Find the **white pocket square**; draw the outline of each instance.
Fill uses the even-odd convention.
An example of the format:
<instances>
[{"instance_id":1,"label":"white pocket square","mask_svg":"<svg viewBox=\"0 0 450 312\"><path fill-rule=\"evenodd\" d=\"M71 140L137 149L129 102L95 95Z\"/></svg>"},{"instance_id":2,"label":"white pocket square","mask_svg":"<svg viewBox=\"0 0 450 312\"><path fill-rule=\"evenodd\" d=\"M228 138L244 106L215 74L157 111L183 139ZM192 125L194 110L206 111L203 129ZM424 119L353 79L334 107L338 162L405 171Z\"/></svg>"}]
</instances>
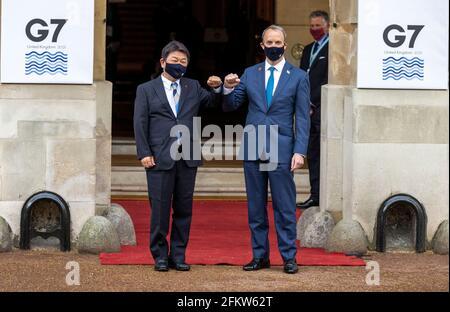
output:
<instances>
[{"instance_id":1,"label":"white pocket square","mask_svg":"<svg viewBox=\"0 0 450 312\"><path fill-rule=\"evenodd\" d=\"M318 58L320 59L319 60L325 59L327 57L323 56Z\"/></svg>"}]
</instances>

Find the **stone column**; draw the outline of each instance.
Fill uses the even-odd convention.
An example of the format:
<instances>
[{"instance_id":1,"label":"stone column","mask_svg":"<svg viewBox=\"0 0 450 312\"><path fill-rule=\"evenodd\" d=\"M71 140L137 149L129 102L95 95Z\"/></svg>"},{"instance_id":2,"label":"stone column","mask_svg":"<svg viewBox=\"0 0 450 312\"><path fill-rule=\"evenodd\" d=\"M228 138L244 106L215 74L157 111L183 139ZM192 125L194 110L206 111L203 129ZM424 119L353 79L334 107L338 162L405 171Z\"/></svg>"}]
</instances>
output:
<instances>
[{"instance_id":1,"label":"stone column","mask_svg":"<svg viewBox=\"0 0 450 312\"><path fill-rule=\"evenodd\" d=\"M84 222L90 217L95 215L97 206L109 206L110 194L110 169L111 141L110 136L111 84L107 82L97 82L93 85L48 85L4 84L0 85L0 115L2 120L0 127L0 215L8 221L14 234L18 235L20 228L20 214L23 203L31 196L39 191L46 190L54 192L62 196L70 205L72 220L72 236L75 240Z\"/></svg>"},{"instance_id":2,"label":"stone column","mask_svg":"<svg viewBox=\"0 0 450 312\"><path fill-rule=\"evenodd\" d=\"M441 223L448 219L449 198L448 183L449 143L448 130L448 91L418 90L390 90L356 89L357 55L357 0L346 1L330 0L333 28L331 32L329 85L323 88L322 119L322 128L321 209L332 212L337 219L342 212L342 219L336 226L328 239L327 247L328 251L335 251L357 254L366 253L368 245L373 247L377 213L383 201L394 194L407 193L417 198L424 206L428 215L427 238L430 243Z\"/></svg>"},{"instance_id":3,"label":"stone column","mask_svg":"<svg viewBox=\"0 0 450 312\"><path fill-rule=\"evenodd\" d=\"M94 80L103 81L105 80L105 72L106 56L105 52L106 38L106 18L107 0L95 0L95 8L94 31Z\"/></svg>"},{"instance_id":4,"label":"stone column","mask_svg":"<svg viewBox=\"0 0 450 312\"><path fill-rule=\"evenodd\" d=\"M36 192L44 190L56 192L66 200L70 207L72 240L76 241L84 223L91 217L106 214L110 207L111 191L111 131L112 85L105 81L105 56L106 0L95 0L94 85L0 84L0 216L6 220L17 240L20 230L20 215L22 206L26 200Z\"/></svg>"}]
</instances>

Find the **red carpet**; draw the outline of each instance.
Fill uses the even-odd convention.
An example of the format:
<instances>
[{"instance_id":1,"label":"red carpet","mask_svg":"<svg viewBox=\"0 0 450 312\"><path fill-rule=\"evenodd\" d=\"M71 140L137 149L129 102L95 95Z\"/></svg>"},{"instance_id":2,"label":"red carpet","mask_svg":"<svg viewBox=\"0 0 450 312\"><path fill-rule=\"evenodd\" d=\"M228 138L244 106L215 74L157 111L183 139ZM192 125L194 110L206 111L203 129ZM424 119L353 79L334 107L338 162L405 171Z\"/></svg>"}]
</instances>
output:
<instances>
[{"instance_id":1,"label":"red carpet","mask_svg":"<svg viewBox=\"0 0 450 312\"><path fill-rule=\"evenodd\" d=\"M252 259L250 233L247 223L247 209L246 202L232 201L194 201L193 216L189 245L187 249L186 262L191 264L206 265L224 264L231 265L243 265ZM150 265L155 263L149 251L149 231L150 209L147 201L116 201L127 210L134 222L137 240L137 246L123 246L120 253L110 254L100 254L100 262L104 265ZM365 266L365 262L359 258L346 256L342 254L330 253L320 249L299 248L297 260L300 265L307 266ZM269 210L270 222L270 232L271 264L276 265L282 265L282 260L278 251L273 219L273 212L271 206Z\"/></svg>"}]
</instances>

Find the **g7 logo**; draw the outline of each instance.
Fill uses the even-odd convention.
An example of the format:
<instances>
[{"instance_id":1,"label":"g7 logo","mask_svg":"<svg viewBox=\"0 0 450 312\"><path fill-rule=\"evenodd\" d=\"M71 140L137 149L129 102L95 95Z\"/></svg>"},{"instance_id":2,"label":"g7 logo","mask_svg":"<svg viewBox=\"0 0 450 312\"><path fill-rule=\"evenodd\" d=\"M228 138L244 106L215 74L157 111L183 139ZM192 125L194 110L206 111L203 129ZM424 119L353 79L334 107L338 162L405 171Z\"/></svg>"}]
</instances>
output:
<instances>
[{"instance_id":1,"label":"g7 logo","mask_svg":"<svg viewBox=\"0 0 450 312\"><path fill-rule=\"evenodd\" d=\"M397 48L401 46L405 43L407 36L405 35L397 35L394 37L395 41L391 41L389 37L390 33L393 31L397 31L402 34L406 33L405 32L404 28L399 25L394 24L387 27L384 32L383 35L384 42L389 46L393 48ZM425 26L423 25L408 25L406 30L412 30L413 32L409 44L409 48L414 48L416 40L420 32L422 31Z\"/></svg>"},{"instance_id":2,"label":"g7 logo","mask_svg":"<svg viewBox=\"0 0 450 312\"><path fill-rule=\"evenodd\" d=\"M36 42L41 42L45 40L48 36L49 34L49 30L47 29L48 25L44 20L40 19L32 19L26 26L26 27L25 31L27 36L31 41ZM57 42L58 38L59 35L63 27L66 23L68 19L51 19L49 24L53 24L57 25L57 26L52 37L52 42ZM31 32L32 27L37 24L43 27L37 31L38 36L33 35Z\"/></svg>"}]
</instances>

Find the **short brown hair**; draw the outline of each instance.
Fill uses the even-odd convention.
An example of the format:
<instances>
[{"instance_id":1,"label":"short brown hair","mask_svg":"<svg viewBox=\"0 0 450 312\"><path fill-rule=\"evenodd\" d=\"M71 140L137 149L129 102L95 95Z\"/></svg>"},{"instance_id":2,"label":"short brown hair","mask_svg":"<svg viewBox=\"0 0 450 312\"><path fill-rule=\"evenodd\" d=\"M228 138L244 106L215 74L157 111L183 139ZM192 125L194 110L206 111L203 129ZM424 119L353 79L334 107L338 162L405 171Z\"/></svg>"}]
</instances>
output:
<instances>
[{"instance_id":1,"label":"short brown hair","mask_svg":"<svg viewBox=\"0 0 450 312\"><path fill-rule=\"evenodd\" d=\"M330 23L330 19L329 14L325 11L319 10L315 10L317 11L313 11L310 15L310 19L313 18L320 17L324 18L324 19L328 24Z\"/></svg>"},{"instance_id":2,"label":"short brown hair","mask_svg":"<svg viewBox=\"0 0 450 312\"><path fill-rule=\"evenodd\" d=\"M265 35L268 30L273 30L278 31L282 33L283 33L285 43L287 40L287 34L283 27L276 25L272 25L268 27L263 31L261 39L264 41L264 37Z\"/></svg>"}]
</instances>

